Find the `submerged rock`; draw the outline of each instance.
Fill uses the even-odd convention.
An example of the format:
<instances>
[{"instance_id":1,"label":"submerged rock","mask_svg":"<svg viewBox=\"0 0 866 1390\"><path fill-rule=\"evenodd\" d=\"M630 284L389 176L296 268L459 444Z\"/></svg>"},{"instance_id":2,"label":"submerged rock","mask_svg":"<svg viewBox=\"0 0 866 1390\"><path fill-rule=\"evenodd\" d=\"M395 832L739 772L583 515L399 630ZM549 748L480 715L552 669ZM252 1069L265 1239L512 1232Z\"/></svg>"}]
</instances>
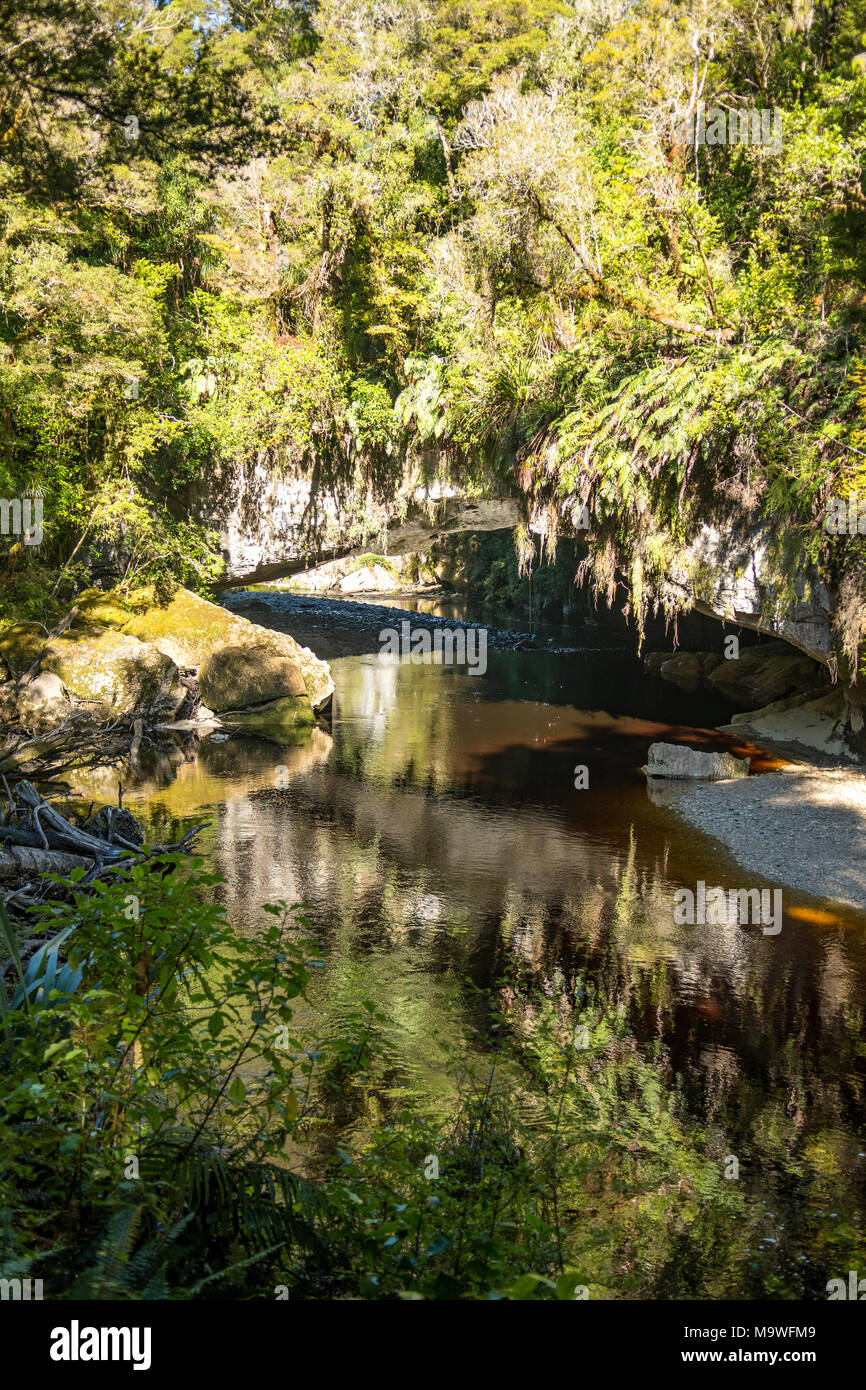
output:
<instances>
[{"instance_id":1,"label":"submerged rock","mask_svg":"<svg viewBox=\"0 0 866 1390\"><path fill-rule=\"evenodd\" d=\"M641 769L649 778L723 780L749 776L749 759L740 759L729 753L699 750L676 744L658 742L650 745L647 764Z\"/></svg>"},{"instance_id":2,"label":"submerged rock","mask_svg":"<svg viewBox=\"0 0 866 1390\"><path fill-rule=\"evenodd\" d=\"M257 705L222 712L219 717L224 725L266 734L283 735L304 725L314 725L316 717L306 696L285 697Z\"/></svg>"},{"instance_id":3,"label":"submerged rock","mask_svg":"<svg viewBox=\"0 0 866 1390\"><path fill-rule=\"evenodd\" d=\"M688 690L695 690L722 660L717 654L710 652L681 652L669 657L658 665L659 674L665 679Z\"/></svg>"}]
</instances>

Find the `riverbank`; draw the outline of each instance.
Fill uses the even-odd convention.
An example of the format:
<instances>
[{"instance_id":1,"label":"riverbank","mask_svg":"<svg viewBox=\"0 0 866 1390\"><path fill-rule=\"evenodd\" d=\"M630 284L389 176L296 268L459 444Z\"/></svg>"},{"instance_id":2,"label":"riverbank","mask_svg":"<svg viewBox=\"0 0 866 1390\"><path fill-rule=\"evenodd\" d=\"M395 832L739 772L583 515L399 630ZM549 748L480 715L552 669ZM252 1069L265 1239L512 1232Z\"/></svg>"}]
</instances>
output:
<instances>
[{"instance_id":1,"label":"riverbank","mask_svg":"<svg viewBox=\"0 0 866 1390\"><path fill-rule=\"evenodd\" d=\"M788 765L777 771L740 780L686 787L668 805L692 826L714 837L729 849L745 868L765 879L823 898L863 909L866 903L866 777L850 769L818 767L800 763Z\"/></svg>"}]
</instances>

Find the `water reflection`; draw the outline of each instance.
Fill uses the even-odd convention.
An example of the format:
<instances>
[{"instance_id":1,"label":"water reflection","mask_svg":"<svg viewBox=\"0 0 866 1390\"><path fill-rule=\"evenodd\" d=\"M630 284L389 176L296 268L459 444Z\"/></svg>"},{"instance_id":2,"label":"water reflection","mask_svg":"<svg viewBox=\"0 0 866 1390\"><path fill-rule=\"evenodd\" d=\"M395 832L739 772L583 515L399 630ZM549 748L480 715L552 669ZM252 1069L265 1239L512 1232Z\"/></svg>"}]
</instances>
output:
<instances>
[{"instance_id":1,"label":"water reflection","mask_svg":"<svg viewBox=\"0 0 866 1390\"><path fill-rule=\"evenodd\" d=\"M240 930L254 930L260 902L277 899L306 902L329 959L311 995L314 1008L332 1013L367 997L394 1020L399 1071L406 1083L435 1092L445 1083L436 1067L442 1039L465 1040L484 1017L468 981L487 988L515 969L530 1000L588 975L598 996L623 1011L636 1042L652 1051L683 1117L706 1134L707 1151L739 1155L752 1202L769 1205L775 1261L812 1267L816 1247L831 1261L834 1243L860 1240L864 1209L866 1078L862 1030L866 977L866 916L785 890L783 932L771 938L754 926L676 926L673 893L697 882L744 887L744 873L713 841L675 819L639 773L650 740L687 729L654 717L638 700L628 716L516 698L528 656L503 652L485 680L430 665L404 665L367 655L333 662L337 692L331 733L316 729L302 745L287 748L259 740L203 741L194 762L177 762L169 786L144 782L126 792L165 841L191 817L207 813L212 823L201 845L212 866L227 879L220 896ZM629 695L609 667L607 709L622 707ZM690 731L690 741L730 747L708 729ZM589 791L574 790L575 765L589 767ZM676 715L680 692L667 692Z\"/></svg>"}]
</instances>

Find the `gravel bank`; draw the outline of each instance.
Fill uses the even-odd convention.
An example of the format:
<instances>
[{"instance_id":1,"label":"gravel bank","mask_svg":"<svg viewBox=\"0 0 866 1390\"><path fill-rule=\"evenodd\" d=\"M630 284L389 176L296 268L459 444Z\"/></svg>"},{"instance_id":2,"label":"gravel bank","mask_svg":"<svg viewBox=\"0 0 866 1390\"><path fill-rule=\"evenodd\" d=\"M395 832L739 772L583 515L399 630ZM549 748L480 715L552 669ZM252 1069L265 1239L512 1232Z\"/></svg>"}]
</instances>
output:
<instances>
[{"instance_id":1,"label":"gravel bank","mask_svg":"<svg viewBox=\"0 0 866 1390\"><path fill-rule=\"evenodd\" d=\"M749 869L767 880L866 910L866 777L851 770L792 765L775 772L740 780L688 787L669 804L693 826L716 837Z\"/></svg>"}]
</instances>

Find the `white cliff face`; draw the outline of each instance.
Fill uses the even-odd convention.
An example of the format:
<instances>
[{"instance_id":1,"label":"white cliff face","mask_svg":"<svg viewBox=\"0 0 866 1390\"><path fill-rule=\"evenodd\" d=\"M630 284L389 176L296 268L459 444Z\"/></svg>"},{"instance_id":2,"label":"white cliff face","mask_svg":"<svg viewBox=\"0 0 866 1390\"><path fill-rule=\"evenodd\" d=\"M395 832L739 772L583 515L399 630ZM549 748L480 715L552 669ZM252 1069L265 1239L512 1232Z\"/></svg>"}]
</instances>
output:
<instances>
[{"instance_id":1,"label":"white cliff face","mask_svg":"<svg viewBox=\"0 0 866 1390\"><path fill-rule=\"evenodd\" d=\"M426 553L437 538L461 531L489 531L516 527L521 517L519 500L509 497L470 497L435 478L422 486L410 482L387 504L356 491L339 500L325 494L316 499L314 514L310 480L282 477L265 454L192 491L191 511L219 534L229 583L265 581L307 569L339 556L372 548L379 554ZM690 600L698 611L786 640L823 664L835 669L834 598L823 583L793 562L788 570L784 562L785 527L768 528L746 515L733 515L728 523L703 524L669 576L672 595ZM574 533L591 546L592 531ZM790 571L790 581L778 579Z\"/></svg>"},{"instance_id":2,"label":"white cliff face","mask_svg":"<svg viewBox=\"0 0 866 1390\"><path fill-rule=\"evenodd\" d=\"M310 545L308 537L314 517L310 514L311 488L309 480L283 477L261 456L206 484L191 489L190 504L192 512L218 535L226 566L226 577L231 580L266 579L302 563ZM319 550L338 549L345 534L349 519L329 497L318 501Z\"/></svg>"},{"instance_id":3,"label":"white cliff face","mask_svg":"<svg viewBox=\"0 0 866 1390\"><path fill-rule=\"evenodd\" d=\"M518 502L509 498L474 498L459 494L456 489L435 479L424 486L409 485L387 505L357 491L338 502L333 496L319 495L312 512L312 491L309 479L283 478L263 455L228 474L191 489L190 507L194 515L219 534L228 580L256 582L279 577L351 551L372 548L387 555L427 549L435 536L452 531L471 530L485 531L513 527L519 519ZM317 533L315 541L310 537L314 522Z\"/></svg>"},{"instance_id":4,"label":"white cliff face","mask_svg":"<svg viewBox=\"0 0 866 1390\"><path fill-rule=\"evenodd\" d=\"M692 540L679 571L672 576L673 583L688 591L697 610L785 640L815 659L834 669L833 606L830 591L816 576L804 571L784 585L778 580L779 563L770 564L777 539L758 528L739 527L722 530L706 523Z\"/></svg>"}]
</instances>

